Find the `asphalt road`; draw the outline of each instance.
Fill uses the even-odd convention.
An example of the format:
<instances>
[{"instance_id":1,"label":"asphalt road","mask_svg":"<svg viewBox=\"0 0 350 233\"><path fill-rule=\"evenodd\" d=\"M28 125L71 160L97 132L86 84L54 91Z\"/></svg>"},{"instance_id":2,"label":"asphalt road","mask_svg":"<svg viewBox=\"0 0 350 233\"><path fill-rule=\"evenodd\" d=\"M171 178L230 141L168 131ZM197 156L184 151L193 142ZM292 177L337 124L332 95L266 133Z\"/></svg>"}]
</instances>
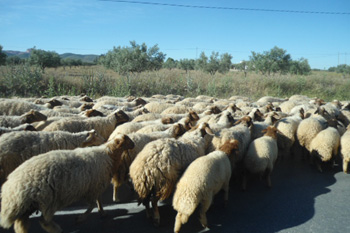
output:
<instances>
[{"instance_id":1,"label":"asphalt road","mask_svg":"<svg viewBox=\"0 0 350 233\"><path fill-rule=\"evenodd\" d=\"M199 232L235 232L239 233L254 232L264 233L281 232L312 232L323 233L350 232L349 218L350 214L350 174L344 174L341 170L341 165L333 169L327 168L320 174L316 168L299 159L289 160L279 161L276 165L272 175L272 189L267 188L265 182L254 178L248 180L247 191L243 192L237 183L233 183L230 192L229 204L227 208L223 208L223 193L218 193L214 199L213 204L207 213L209 229L202 229L198 219L197 211L191 216L188 223L183 225L180 232L186 233ZM108 189L103 196L104 205L107 213L107 217L101 218L95 209L86 222L76 224L75 219L78 214L84 212L85 208L81 202L56 213L54 219L62 228L64 232L74 233L78 232L85 233L109 233L114 232L119 233L140 232L144 233L173 232L174 222L176 213L171 206L171 199L161 204L160 210L161 220L161 226L157 228L153 226L151 221L146 218L146 214L143 206L138 206L133 194L125 185L118 194L123 203L112 203L112 188ZM38 216L32 216L31 225L29 232L38 233L44 232L38 222ZM13 228L9 230L0 229L1 233L13 232Z\"/></svg>"}]
</instances>

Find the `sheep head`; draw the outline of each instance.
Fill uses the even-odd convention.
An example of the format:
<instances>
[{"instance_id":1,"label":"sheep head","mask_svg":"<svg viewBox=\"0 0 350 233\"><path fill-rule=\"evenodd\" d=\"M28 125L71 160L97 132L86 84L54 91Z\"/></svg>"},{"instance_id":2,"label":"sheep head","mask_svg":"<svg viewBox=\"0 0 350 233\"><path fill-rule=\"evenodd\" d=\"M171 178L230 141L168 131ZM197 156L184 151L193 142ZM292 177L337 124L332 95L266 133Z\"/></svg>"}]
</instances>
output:
<instances>
[{"instance_id":1,"label":"sheep head","mask_svg":"<svg viewBox=\"0 0 350 233\"><path fill-rule=\"evenodd\" d=\"M86 110L84 113L85 116L88 117L103 116L105 115L101 112L95 109L88 109L90 110Z\"/></svg>"},{"instance_id":2,"label":"sheep head","mask_svg":"<svg viewBox=\"0 0 350 233\"><path fill-rule=\"evenodd\" d=\"M117 121L116 127L117 126L128 121L129 121L129 117L125 112L121 110L116 110L118 111L114 112L114 115Z\"/></svg>"},{"instance_id":3,"label":"sheep head","mask_svg":"<svg viewBox=\"0 0 350 233\"><path fill-rule=\"evenodd\" d=\"M107 146L108 151L107 153L112 157L118 156L119 157L121 156L122 152L131 149L133 149L135 146L134 142L127 136L127 135L123 134L107 143L106 148Z\"/></svg>"},{"instance_id":4,"label":"sheep head","mask_svg":"<svg viewBox=\"0 0 350 233\"><path fill-rule=\"evenodd\" d=\"M81 98L80 97L80 101L89 102L93 102L93 101L90 97L86 96L85 96Z\"/></svg>"},{"instance_id":5,"label":"sheep head","mask_svg":"<svg viewBox=\"0 0 350 233\"><path fill-rule=\"evenodd\" d=\"M272 126L268 126L268 127L260 132L264 133L264 136L269 136L275 139L277 139L277 132L281 133L283 136L283 133L279 131L276 127Z\"/></svg>"},{"instance_id":6,"label":"sheep head","mask_svg":"<svg viewBox=\"0 0 350 233\"><path fill-rule=\"evenodd\" d=\"M39 112L34 110L30 110L30 111L24 114L23 116L24 118L23 123L31 123L39 121L45 121L47 118L47 116Z\"/></svg>"},{"instance_id":7,"label":"sheep head","mask_svg":"<svg viewBox=\"0 0 350 233\"><path fill-rule=\"evenodd\" d=\"M174 122L173 118L169 117L163 117L161 120L162 124L170 124L174 123Z\"/></svg>"},{"instance_id":8,"label":"sheep head","mask_svg":"<svg viewBox=\"0 0 350 233\"><path fill-rule=\"evenodd\" d=\"M232 139L225 141L224 144L219 147L219 150L224 152L225 153L230 157L235 156L237 156L239 152L239 144L238 140Z\"/></svg>"},{"instance_id":9,"label":"sheep head","mask_svg":"<svg viewBox=\"0 0 350 233\"><path fill-rule=\"evenodd\" d=\"M198 115L195 111L191 110L190 110L188 115L191 121L198 121L199 120L199 116Z\"/></svg>"},{"instance_id":10,"label":"sheep head","mask_svg":"<svg viewBox=\"0 0 350 233\"><path fill-rule=\"evenodd\" d=\"M191 129L191 131L198 130L200 131L202 137L203 137L208 134L209 135L214 136L214 134L210 127L209 128L209 124L205 122L204 123L200 123L202 124L196 126Z\"/></svg>"},{"instance_id":11,"label":"sheep head","mask_svg":"<svg viewBox=\"0 0 350 233\"><path fill-rule=\"evenodd\" d=\"M173 127L173 132L174 132L173 134L174 138L177 138L183 135L186 131L185 127L182 124L178 123L176 124L174 124Z\"/></svg>"},{"instance_id":12,"label":"sheep head","mask_svg":"<svg viewBox=\"0 0 350 233\"><path fill-rule=\"evenodd\" d=\"M82 147L97 146L103 144L105 141L105 139L101 136L94 130L90 130L92 131L88 131L87 136L85 141L83 142Z\"/></svg>"},{"instance_id":13,"label":"sheep head","mask_svg":"<svg viewBox=\"0 0 350 233\"><path fill-rule=\"evenodd\" d=\"M242 124L243 125L249 128L250 127L253 125L253 122L251 117L249 116L245 116L243 117L239 120L234 123L234 125Z\"/></svg>"},{"instance_id":14,"label":"sheep head","mask_svg":"<svg viewBox=\"0 0 350 233\"><path fill-rule=\"evenodd\" d=\"M143 106L147 104L147 102L143 99L139 97L135 99L134 98L133 103L134 101L136 106L141 105Z\"/></svg>"}]
</instances>

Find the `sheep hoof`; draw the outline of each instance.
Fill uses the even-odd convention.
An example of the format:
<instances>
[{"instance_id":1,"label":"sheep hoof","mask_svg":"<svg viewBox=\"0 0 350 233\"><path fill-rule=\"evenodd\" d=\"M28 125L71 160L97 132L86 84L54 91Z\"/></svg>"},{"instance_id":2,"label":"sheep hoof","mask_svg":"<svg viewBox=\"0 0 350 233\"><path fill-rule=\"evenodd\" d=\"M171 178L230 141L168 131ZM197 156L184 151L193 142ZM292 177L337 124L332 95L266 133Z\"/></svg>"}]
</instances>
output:
<instances>
[{"instance_id":1,"label":"sheep hoof","mask_svg":"<svg viewBox=\"0 0 350 233\"><path fill-rule=\"evenodd\" d=\"M160 225L160 219L155 219L153 220L153 224L155 227L159 227Z\"/></svg>"},{"instance_id":2,"label":"sheep hoof","mask_svg":"<svg viewBox=\"0 0 350 233\"><path fill-rule=\"evenodd\" d=\"M76 223L81 223L85 221L86 221L87 217L87 216L83 214L76 217Z\"/></svg>"}]
</instances>

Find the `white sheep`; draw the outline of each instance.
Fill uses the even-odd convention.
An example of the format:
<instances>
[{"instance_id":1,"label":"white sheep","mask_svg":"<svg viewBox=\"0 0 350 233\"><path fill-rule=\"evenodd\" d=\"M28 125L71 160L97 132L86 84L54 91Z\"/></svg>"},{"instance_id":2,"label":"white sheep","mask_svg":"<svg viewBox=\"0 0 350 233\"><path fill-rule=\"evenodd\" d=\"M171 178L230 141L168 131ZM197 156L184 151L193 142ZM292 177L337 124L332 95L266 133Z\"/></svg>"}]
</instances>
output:
<instances>
[{"instance_id":1,"label":"white sheep","mask_svg":"<svg viewBox=\"0 0 350 233\"><path fill-rule=\"evenodd\" d=\"M275 124L275 121L276 123L278 119L275 117L278 117L278 114L275 112L273 112L269 114L266 114L265 119L264 121L258 121L254 122L252 129L252 133L251 138L253 140L262 136L263 136L262 130L266 129L267 127Z\"/></svg>"},{"instance_id":2,"label":"white sheep","mask_svg":"<svg viewBox=\"0 0 350 233\"><path fill-rule=\"evenodd\" d=\"M147 144L158 139L165 138L177 138L184 134L186 131L182 124L176 123L170 126L167 130L160 132L154 132L146 134L138 133L134 133L128 134L131 140L135 143L135 147L127 152L123 154L120 166L118 170L114 175L112 179L112 183L114 187L113 198L114 201L118 201L117 192L118 188L124 183L126 182L129 174L129 168L131 164L138 154L145 146ZM111 136L108 140L112 140Z\"/></svg>"},{"instance_id":3,"label":"white sheep","mask_svg":"<svg viewBox=\"0 0 350 233\"><path fill-rule=\"evenodd\" d=\"M163 102L155 101L153 102L147 103L144 107L151 113L156 113L160 114L161 113L166 109L170 107L172 107L175 105L173 104Z\"/></svg>"},{"instance_id":4,"label":"white sheep","mask_svg":"<svg viewBox=\"0 0 350 233\"><path fill-rule=\"evenodd\" d=\"M15 115L19 116L31 110L35 110L39 111L44 110L49 108L39 105L37 105L33 103L23 100L19 99L7 99L3 101L0 101L0 115Z\"/></svg>"},{"instance_id":5,"label":"white sheep","mask_svg":"<svg viewBox=\"0 0 350 233\"><path fill-rule=\"evenodd\" d=\"M322 116L320 115L316 115L308 118L304 119L300 122L296 132L298 143L299 141L300 146L304 147L309 153L310 151L310 145L312 140L317 134L328 126L327 120Z\"/></svg>"},{"instance_id":6,"label":"white sheep","mask_svg":"<svg viewBox=\"0 0 350 233\"><path fill-rule=\"evenodd\" d=\"M341 154L343 165L343 172L346 173L348 172L348 166L350 159L350 126L349 127L348 125L347 130L342 136L341 139Z\"/></svg>"},{"instance_id":7,"label":"white sheep","mask_svg":"<svg viewBox=\"0 0 350 233\"><path fill-rule=\"evenodd\" d=\"M331 162L333 166L335 159L338 154L340 146L340 135L337 129L337 120L332 120L334 121L328 120L329 127L319 132L312 140L310 144L311 159L316 162L317 169L322 173L322 163L327 162Z\"/></svg>"},{"instance_id":8,"label":"white sheep","mask_svg":"<svg viewBox=\"0 0 350 233\"><path fill-rule=\"evenodd\" d=\"M95 129L90 131L85 131L77 133L73 133L62 131L47 132L35 131L24 131L7 133L2 136L0 142L0 186L4 182L7 176L21 164L32 157L52 150L65 149L74 149L78 147L85 147L98 145L102 144L105 140L95 132Z\"/></svg>"},{"instance_id":9,"label":"white sheep","mask_svg":"<svg viewBox=\"0 0 350 233\"><path fill-rule=\"evenodd\" d=\"M205 156L200 157L195 160L189 165L177 184L172 203L173 207L177 212L175 223L174 232L179 232L182 224L185 224L193 213L199 204L201 204L200 215L199 219L203 227L207 227L207 222L206 213L212 202L214 195L218 193L221 189L225 190L224 199L226 205L228 200L229 184L231 176L231 169L229 157L233 152L233 151L238 149L238 141L234 140L229 140L218 150L210 153Z\"/></svg>"},{"instance_id":10,"label":"white sheep","mask_svg":"<svg viewBox=\"0 0 350 233\"><path fill-rule=\"evenodd\" d=\"M152 201L153 211L153 218L154 224L158 226L160 222L160 217L158 207L158 200L163 200L169 197L172 193L175 187L175 185L181 173L192 161L201 156L205 155L205 152L211 141L212 137L207 133L212 134L208 124L202 123L186 133L178 139L169 138L161 139L148 143L137 156L130 167L130 174L135 190L139 197L139 202L145 204L147 215L151 217L149 206L150 199Z\"/></svg>"},{"instance_id":11,"label":"white sheep","mask_svg":"<svg viewBox=\"0 0 350 233\"><path fill-rule=\"evenodd\" d=\"M0 127L6 127L13 128L26 123L31 123L40 121L44 121L48 118L45 115L39 112L34 110L31 110L20 116L0 116Z\"/></svg>"},{"instance_id":12,"label":"white sheep","mask_svg":"<svg viewBox=\"0 0 350 233\"><path fill-rule=\"evenodd\" d=\"M80 148L73 150L57 150L36 156L26 161L8 176L8 180L3 184L1 192L1 226L7 229L11 227L14 222L15 232L28 232L29 224L29 216L36 211L41 211L42 215L40 219L40 223L43 229L48 232L62 232L60 226L53 221L53 217L56 211L80 200L86 201L90 206L85 213L79 217L79 221L84 220L94 207L96 200L97 201L100 213L104 213L99 201L100 195L108 188L114 170L118 168L122 152L126 150L134 148L134 144L127 135L122 135L121 137L100 146L85 148Z\"/></svg>"},{"instance_id":13,"label":"white sheep","mask_svg":"<svg viewBox=\"0 0 350 233\"><path fill-rule=\"evenodd\" d=\"M304 110L301 108L298 114L286 117L279 120L275 123L276 128L281 132L277 135L277 142L279 150L279 156L282 157L287 157L291 154L291 150L296 140L296 132L298 127L300 123L304 118Z\"/></svg>"},{"instance_id":14,"label":"white sheep","mask_svg":"<svg viewBox=\"0 0 350 233\"><path fill-rule=\"evenodd\" d=\"M0 136L6 133L8 133L18 131L37 131L33 125L26 123L14 128L0 127Z\"/></svg>"},{"instance_id":15,"label":"white sheep","mask_svg":"<svg viewBox=\"0 0 350 233\"><path fill-rule=\"evenodd\" d=\"M172 114L184 114L193 109L184 105L174 105L176 106L169 107L163 111L162 110L161 115Z\"/></svg>"},{"instance_id":16,"label":"white sheep","mask_svg":"<svg viewBox=\"0 0 350 233\"><path fill-rule=\"evenodd\" d=\"M71 132L79 132L87 130L95 129L106 141L110 135L114 130L117 126L128 121L129 117L121 110L118 110L105 117L98 117L86 118L78 119L80 118L66 119L62 119L54 122L49 125L42 130L45 131L55 131L59 130Z\"/></svg>"},{"instance_id":17,"label":"white sheep","mask_svg":"<svg viewBox=\"0 0 350 233\"><path fill-rule=\"evenodd\" d=\"M242 188L246 191L247 176L247 172L254 174L265 175L266 177L268 187L272 187L271 180L271 173L278 156L277 135L278 129L273 126L268 126L264 131L265 135L252 141L249 145L246 156L244 158L244 165L245 171Z\"/></svg>"},{"instance_id":18,"label":"white sheep","mask_svg":"<svg viewBox=\"0 0 350 233\"><path fill-rule=\"evenodd\" d=\"M239 151L237 156L233 157L231 161L232 169L235 172L239 170L239 165L243 158L251 141L251 137L252 133L251 132L253 125L252 119L248 115L236 121L235 126L229 128L225 128L218 132L216 132L214 137L212 140L212 144L209 149L209 151L213 151L218 149L227 141L231 139L236 139L239 143Z\"/></svg>"}]
</instances>

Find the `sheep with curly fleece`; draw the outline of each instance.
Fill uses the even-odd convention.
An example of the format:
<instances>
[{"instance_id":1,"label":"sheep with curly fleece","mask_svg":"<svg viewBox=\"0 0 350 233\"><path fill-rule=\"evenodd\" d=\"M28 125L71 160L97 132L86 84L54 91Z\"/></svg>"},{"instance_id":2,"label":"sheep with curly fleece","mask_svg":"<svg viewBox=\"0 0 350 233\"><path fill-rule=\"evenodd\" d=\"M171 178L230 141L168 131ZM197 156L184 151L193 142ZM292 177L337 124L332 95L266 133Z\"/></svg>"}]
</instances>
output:
<instances>
[{"instance_id":1,"label":"sheep with curly fleece","mask_svg":"<svg viewBox=\"0 0 350 233\"><path fill-rule=\"evenodd\" d=\"M130 174L135 190L139 197L139 202L144 204L146 208L147 216L150 216L149 202L152 201L153 213L153 220L155 225L158 226L160 222L160 217L158 207L158 200L163 200L169 197L172 193L175 187L177 181L180 175L192 161L201 156L205 155L205 152L211 141L212 137L210 134L212 134L208 124L202 123L184 134L183 136L178 139L170 138L160 139L151 142L147 144L134 160L130 167Z\"/></svg>"},{"instance_id":2,"label":"sheep with curly fleece","mask_svg":"<svg viewBox=\"0 0 350 233\"><path fill-rule=\"evenodd\" d=\"M310 148L311 158L315 161L317 169L322 173L322 163L331 162L334 166L335 159L339 152L340 145L340 141L341 137L337 129L338 124L337 120L333 119L334 120L328 120L328 124L329 126L325 129L319 132L312 140L310 144Z\"/></svg>"},{"instance_id":3,"label":"sheep with curly fleece","mask_svg":"<svg viewBox=\"0 0 350 233\"><path fill-rule=\"evenodd\" d=\"M118 138L100 146L84 148L78 148L74 150L56 150L36 156L26 161L8 176L8 180L3 184L1 192L1 227L8 229L14 224L15 232L28 232L29 222L29 216L36 211L41 211L42 215L40 219L40 223L43 229L48 232L62 232L60 226L53 221L53 217L56 211L61 209L77 201L82 200L86 201L90 205L85 213L78 218L79 222L85 220L87 216L93 209L97 200L100 213L104 213L99 201L100 195L106 190L110 183L111 178L114 172L119 166L121 155L125 150L134 148L134 144L127 135L122 135Z\"/></svg>"},{"instance_id":4,"label":"sheep with curly fleece","mask_svg":"<svg viewBox=\"0 0 350 233\"><path fill-rule=\"evenodd\" d=\"M118 110L105 117L101 117L83 118L84 117L78 118L69 119L64 118L60 120L54 122L49 125L42 130L45 131L55 131L59 130L71 132L79 132L87 130L95 129L106 141L117 126L126 122L130 119L122 110Z\"/></svg>"},{"instance_id":5,"label":"sheep with curly fleece","mask_svg":"<svg viewBox=\"0 0 350 233\"><path fill-rule=\"evenodd\" d=\"M244 158L244 165L245 171L242 188L246 191L247 175L247 171L253 174L264 175L266 176L267 183L268 187L272 187L270 174L273 170L274 165L277 159L278 154L277 139L277 135L278 129L273 126L269 126L263 131L265 136L256 139L250 143L247 152L246 156Z\"/></svg>"},{"instance_id":6,"label":"sheep with curly fleece","mask_svg":"<svg viewBox=\"0 0 350 233\"><path fill-rule=\"evenodd\" d=\"M185 224L193 213L199 204L201 204L200 214L199 218L202 226L206 228L208 224L207 223L206 213L210 206L214 197L222 188L225 192L224 196L225 206L228 201L229 184L231 176L231 170L230 161L228 157L233 155L236 150L237 153L238 145L238 141L234 140L229 140L222 145L218 150L210 153L205 156L199 157L190 164L180 179L176 186L176 190L174 194L172 203L173 207L177 212L175 223L174 232L179 232L182 224Z\"/></svg>"},{"instance_id":7,"label":"sheep with curly fleece","mask_svg":"<svg viewBox=\"0 0 350 233\"><path fill-rule=\"evenodd\" d=\"M114 201L118 201L117 191L120 186L127 181L129 173L129 168L131 164L138 154L145 146L147 144L158 139L165 138L177 138L184 134L186 131L182 124L176 123L170 127L166 130L161 132L154 132L146 134L138 133L132 133L128 135L135 144L134 148L123 154L120 166L118 170L114 175L112 179L112 183L114 187L113 198ZM114 139L111 136L109 139L110 140Z\"/></svg>"},{"instance_id":8,"label":"sheep with curly fleece","mask_svg":"<svg viewBox=\"0 0 350 233\"><path fill-rule=\"evenodd\" d=\"M348 126L347 129L347 131L342 135L341 140L341 149L340 153L342 158L343 164L343 171L344 173L348 173L348 166L350 159L350 126Z\"/></svg>"},{"instance_id":9,"label":"sheep with curly fleece","mask_svg":"<svg viewBox=\"0 0 350 233\"><path fill-rule=\"evenodd\" d=\"M62 131L47 132L35 131L27 131L13 132L5 134L1 137L0 144L1 151L0 152L0 186L5 180L7 176L21 164L32 157L52 150L69 149L74 149L78 147L86 147L90 146L101 145L105 140L95 132L95 129L90 131L85 131L77 133L73 133Z\"/></svg>"},{"instance_id":10,"label":"sheep with curly fleece","mask_svg":"<svg viewBox=\"0 0 350 233\"><path fill-rule=\"evenodd\" d=\"M48 117L38 111L34 110L31 110L20 116L0 116L0 127L6 127L13 128L26 123L31 123L41 121L45 121L47 118Z\"/></svg>"}]
</instances>

